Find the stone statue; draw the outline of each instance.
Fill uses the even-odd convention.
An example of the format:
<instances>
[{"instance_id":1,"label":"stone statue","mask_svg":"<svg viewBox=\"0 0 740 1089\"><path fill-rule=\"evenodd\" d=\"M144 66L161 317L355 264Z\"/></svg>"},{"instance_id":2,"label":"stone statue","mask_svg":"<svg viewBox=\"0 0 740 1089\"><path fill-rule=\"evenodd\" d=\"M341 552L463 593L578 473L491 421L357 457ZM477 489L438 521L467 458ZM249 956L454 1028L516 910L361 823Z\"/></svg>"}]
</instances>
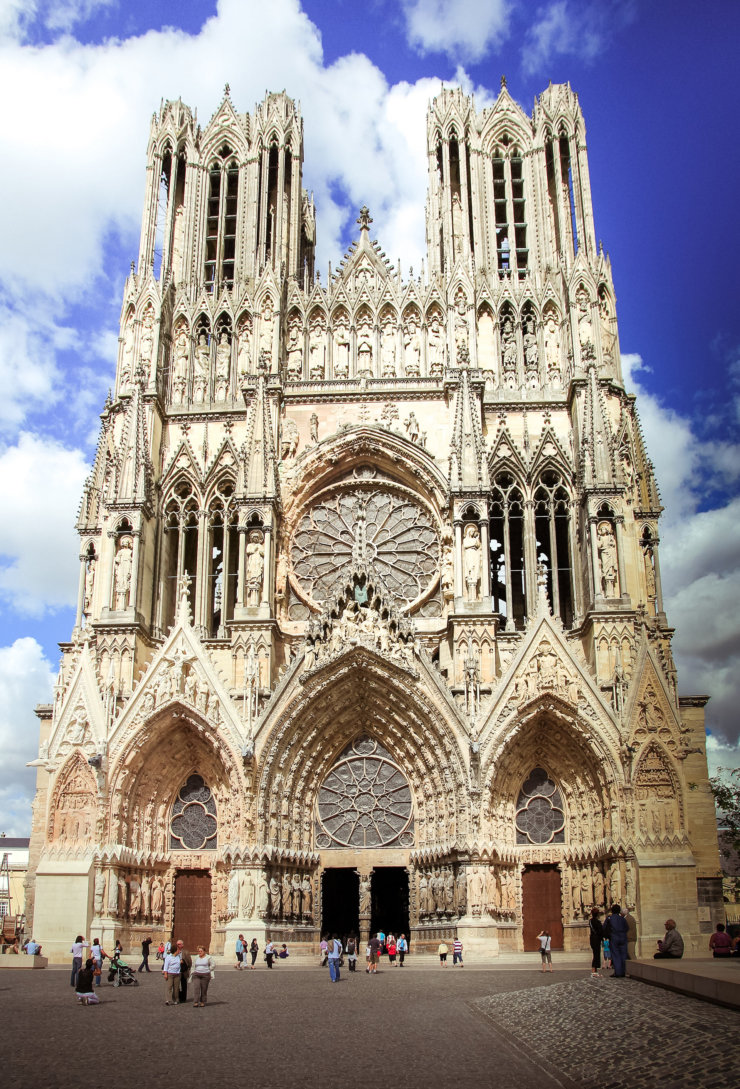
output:
<instances>
[{"instance_id":1,"label":"stone statue","mask_svg":"<svg viewBox=\"0 0 740 1089\"><path fill-rule=\"evenodd\" d=\"M463 541L463 569L466 595L466 599L471 602L479 600L480 594L481 568L481 542L479 530L475 525L469 523L465 530Z\"/></svg>"},{"instance_id":2,"label":"stone statue","mask_svg":"<svg viewBox=\"0 0 740 1089\"><path fill-rule=\"evenodd\" d=\"M252 875L249 871L244 871L241 878L240 899L240 916L249 920L254 916L255 899L255 887Z\"/></svg>"},{"instance_id":3,"label":"stone statue","mask_svg":"<svg viewBox=\"0 0 740 1089\"><path fill-rule=\"evenodd\" d=\"M559 388L562 381L560 355L561 351L560 342L560 331L553 311L549 310L546 318L544 334L544 345L548 384L554 388Z\"/></svg>"},{"instance_id":4,"label":"stone statue","mask_svg":"<svg viewBox=\"0 0 740 1089\"><path fill-rule=\"evenodd\" d=\"M136 920L141 910L141 886L137 876L131 876L129 880L130 898L129 915L132 920Z\"/></svg>"},{"instance_id":5,"label":"stone statue","mask_svg":"<svg viewBox=\"0 0 740 1089\"><path fill-rule=\"evenodd\" d=\"M457 910L461 916L465 915L467 908L467 877L464 869L460 868L457 875L456 886Z\"/></svg>"},{"instance_id":6,"label":"stone statue","mask_svg":"<svg viewBox=\"0 0 740 1089\"><path fill-rule=\"evenodd\" d=\"M238 328L237 366L240 379L252 372L251 355L251 320L245 315L240 321Z\"/></svg>"},{"instance_id":7,"label":"stone statue","mask_svg":"<svg viewBox=\"0 0 740 1089\"><path fill-rule=\"evenodd\" d=\"M427 915L429 912L428 887L428 879L426 873L422 871L419 876L419 883L418 887L419 891L419 909L420 915Z\"/></svg>"},{"instance_id":8,"label":"stone statue","mask_svg":"<svg viewBox=\"0 0 740 1089\"><path fill-rule=\"evenodd\" d=\"M257 890L257 914L262 918L266 917L268 913L269 903L269 894L268 885L264 871L259 871Z\"/></svg>"},{"instance_id":9,"label":"stone statue","mask_svg":"<svg viewBox=\"0 0 740 1089\"><path fill-rule=\"evenodd\" d=\"M483 878L477 866L473 868L469 878L468 897L471 909L473 915L480 915L484 888Z\"/></svg>"},{"instance_id":10,"label":"stone statue","mask_svg":"<svg viewBox=\"0 0 740 1089\"><path fill-rule=\"evenodd\" d=\"M613 529L608 521L601 521L597 527L598 549L602 589L605 597L610 598L618 596L618 588L617 552Z\"/></svg>"},{"instance_id":11,"label":"stone statue","mask_svg":"<svg viewBox=\"0 0 740 1089\"><path fill-rule=\"evenodd\" d=\"M151 905L151 879L148 874L142 877L141 886L141 908L142 916L146 918L149 917Z\"/></svg>"},{"instance_id":12,"label":"stone statue","mask_svg":"<svg viewBox=\"0 0 740 1089\"><path fill-rule=\"evenodd\" d=\"M287 345L287 376L289 381L297 381L302 377L303 365L303 348L300 337L300 323L294 320L290 326L289 335Z\"/></svg>"},{"instance_id":13,"label":"stone statue","mask_svg":"<svg viewBox=\"0 0 740 1089\"><path fill-rule=\"evenodd\" d=\"M246 605L253 607L258 606L260 602L263 577L264 559L264 549L262 535L258 530L252 530L249 535L249 542L246 548Z\"/></svg>"},{"instance_id":14,"label":"stone statue","mask_svg":"<svg viewBox=\"0 0 740 1089\"><path fill-rule=\"evenodd\" d=\"M159 878L154 878L152 882L151 911L153 920L157 921L162 918L164 906L164 894L162 885Z\"/></svg>"},{"instance_id":15,"label":"stone statue","mask_svg":"<svg viewBox=\"0 0 740 1089\"><path fill-rule=\"evenodd\" d=\"M325 376L325 357L326 353L325 338L325 327L323 319L319 316L315 318L311 324L309 339L309 375L312 380L323 380Z\"/></svg>"},{"instance_id":16,"label":"stone statue","mask_svg":"<svg viewBox=\"0 0 740 1089\"><path fill-rule=\"evenodd\" d=\"M445 871L444 880L444 911L452 913L454 906L455 881L452 870Z\"/></svg>"},{"instance_id":17,"label":"stone statue","mask_svg":"<svg viewBox=\"0 0 740 1089\"><path fill-rule=\"evenodd\" d=\"M294 419L286 418L283 422L281 436L281 459L284 460L295 457L299 443L299 433L297 424Z\"/></svg>"},{"instance_id":18,"label":"stone statue","mask_svg":"<svg viewBox=\"0 0 740 1089\"><path fill-rule=\"evenodd\" d=\"M604 907L605 882L603 874L598 864L594 869L593 879L594 901L594 906L599 907Z\"/></svg>"},{"instance_id":19,"label":"stone statue","mask_svg":"<svg viewBox=\"0 0 740 1089\"><path fill-rule=\"evenodd\" d=\"M193 388L193 403L203 403L206 395L210 368L210 348L206 331L201 330L198 337L198 343L195 350L194 359Z\"/></svg>"},{"instance_id":20,"label":"stone statue","mask_svg":"<svg viewBox=\"0 0 740 1089\"><path fill-rule=\"evenodd\" d=\"M274 328L275 322L272 301L268 295L264 302L260 318L259 345L259 354L260 370L268 372L272 369Z\"/></svg>"},{"instance_id":21,"label":"stone statue","mask_svg":"<svg viewBox=\"0 0 740 1089\"><path fill-rule=\"evenodd\" d=\"M273 875L269 881L270 913L273 918L278 918L280 913L280 886L277 878Z\"/></svg>"},{"instance_id":22,"label":"stone statue","mask_svg":"<svg viewBox=\"0 0 740 1089\"><path fill-rule=\"evenodd\" d=\"M103 870L96 870L94 886L94 914L99 917L103 914L105 899L106 878Z\"/></svg>"},{"instance_id":23,"label":"stone statue","mask_svg":"<svg viewBox=\"0 0 740 1089\"><path fill-rule=\"evenodd\" d=\"M231 873L228 886L227 909L229 916L233 918L239 914L240 875L238 870L234 869Z\"/></svg>"},{"instance_id":24,"label":"stone statue","mask_svg":"<svg viewBox=\"0 0 740 1089\"><path fill-rule=\"evenodd\" d=\"M128 316L124 327L121 366L119 388L121 392L125 392L129 390L133 376L134 368L135 328L134 322L133 311Z\"/></svg>"},{"instance_id":25,"label":"stone statue","mask_svg":"<svg viewBox=\"0 0 740 1089\"><path fill-rule=\"evenodd\" d=\"M517 348L515 331L511 318L507 317L504 322L501 337L503 384L506 389L516 389L518 385L517 376Z\"/></svg>"},{"instance_id":26,"label":"stone statue","mask_svg":"<svg viewBox=\"0 0 740 1089\"><path fill-rule=\"evenodd\" d=\"M439 377L443 374L445 355L443 334L440 325L440 320L436 312L433 317L427 334L428 352L429 374L434 377Z\"/></svg>"},{"instance_id":27,"label":"stone statue","mask_svg":"<svg viewBox=\"0 0 740 1089\"><path fill-rule=\"evenodd\" d=\"M469 340L469 323L467 315L467 300L463 292L459 291L456 297L455 331L456 361L457 366L468 366L470 361Z\"/></svg>"},{"instance_id":28,"label":"stone statue","mask_svg":"<svg viewBox=\"0 0 740 1089\"><path fill-rule=\"evenodd\" d=\"M115 915L118 913L119 899L119 886L115 875L111 870L108 888L108 909L110 914Z\"/></svg>"},{"instance_id":29,"label":"stone statue","mask_svg":"<svg viewBox=\"0 0 740 1089\"><path fill-rule=\"evenodd\" d=\"M337 320L334 331L333 366L334 378L345 379L349 377L350 355L350 341L348 325L342 314Z\"/></svg>"},{"instance_id":30,"label":"stone statue","mask_svg":"<svg viewBox=\"0 0 740 1089\"><path fill-rule=\"evenodd\" d=\"M184 206L180 203L176 208L173 226L172 262L171 265L173 282L178 283L182 281L184 273Z\"/></svg>"},{"instance_id":31,"label":"stone statue","mask_svg":"<svg viewBox=\"0 0 740 1089\"><path fill-rule=\"evenodd\" d=\"M132 571L132 549L133 543L131 537L125 536L120 539L114 565L114 609L119 612L128 608L131 585Z\"/></svg>"},{"instance_id":32,"label":"stone statue","mask_svg":"<svg viewBox=\"0 0 740 1089\"><path fill-rule=\"evenodd\" d=\"M180 404L184 403L187 385L190 345L187 326L183 323L179 323L175 334L174 357L172 380L172 395L174 404Z\"/></svg>"},{"instance_id":33,"label":"stone statue","mask_svg":"<svg viewBox=\"0 0 740 1089\"><path fill-rule=\"evenodd\" d=\"M371 880L369 875L361 875L359 887L359 912L360 916L369 916L371 911Z\"/></svg>"},{"instance_id":34,"label":"stone statue","mask_svg":"<svg viewBox=\"0 0 740 1089\"><path fill-rule=\"evenodd\" d=\"M381 335L381 373L382 377L394 377L396 374L396 329L391 317L384 322Z\"/></svg>"},{"instance_id":35,"label":"stone statue","mask_svg":"<svg viewBox=\"0 0 740 1089\"><path fill-rule=\"evenodd\" d=\"M419 425L414 412L412 411L405 422L405 425L408 437L414 443L418 442L419 434Z\"/></svg>"},{"instance_id":36,"label":"stone statue","mask_svg":"<svg viewBox=\"0 0 740 1089\"><path fill-rule=\"evenodd\" d=\"M444 550L442 559L441 586L442 594L445 601L451 600L454 595L454 569L451 546L447 545Z\"/></svg>"},{"instance_id":37,"label":"stone statue","mask_svg":"<svg viewBox=\"0 0 740 1089\"><path fill-rule=\"evenodd\" d=\"M155 317L153 308L149 305L145 313L142 328L140 344L140 366L143 373L145 382L149 381L151 370L154 342L154 325Z\"/></svg>"},{"instance_id":38,"label":"stone statue","mask_svg":"<svg viewBox=\"0 0 740 1089\"><path fill-rule=\"evenodd\" d=\"M524 359L525 371L525 383L527 388L537 388L539 385L539 354L536 337L534 330L534 322L530 319L526 322L523 340Z\"/></svg>"},{"instance_id":39,"label":"stone statue","mask_svg":"<svg viewBox=\"0 0 740 1089\"><path fill-rule=\"evenodd\" d=\"M311 878L308 874L304 874L302 882L302 898L303 914L306 919L310 919L312 916L313 890Z\"/></svg>"},{"instance_id":40,"label":"stone statue","mask_svg":"<svg viewBox=\"0 0 740 1089\"><path fill-rule=\"evenodd\" d=\"M319 436L318 432L319 424L319 420L318 416L314 411L310 418L310 441L312 445L317 445L319 441Z\"/></svg>"},{"instance_id":41,"label":"stone statue","mask_svg":"<svg viewBox=\"0 0 740 1089\"><path fill-rule=\"evenodd\" d=\"M405 373L407 377L419 377L421 374L421 339L416 320L413 315L408 321L404 336L405 364Z\"/></svg>"},{"instance_id":42,"label":"stone statue","mask_svg":"<svg viewBox=\"0 0 740 1089\"><path fill-rule=\"evenodd\" d=\"M358 374L362 376L373 377L373 361L372 330L369 318L366 314L362 316L357 332L357 350Z\"/></svg>"},{"instance_id":43,"label":"stone statue","mask_svg":"<svg viewBox=\"0 0 740 1089\"><path fill-rule=\"evenodd\" d=\"M587 293L583 287L577 292L576 299L579 343L581 347L581 356L584 361L595 358L595 352L593 340L593 331L590 312L590 301Z\"/></svg>"},{"instance_id":44,"label":"stone statue","mask_svg":"<svg viewBox=\"0 0 740 1089\"><path fill-rule=\"evenodd\" d=\"M92 611L92 602L94 586L96 563L96 559L93 554L86 560L83 605L83 611L88 617Z\"/></svg>"},{"instance_id":45,"label":"stone statue","mask_svg":"<svg viewBox=\"0 0 740 1089\"><path fill-rule=\"evenodd\" d=\"M302 887L300 874L295 872L291 880L291 912L296 917L300 916L301 912L301 893Z\"/></svg>"},{"instance_id":46,"label":"stone statue","mask_svg":"<svg viewBox=\"0 0 740 1089\"><path fill-rule=\"evenodd\" d=\"M231 345L229 341L227 332L222 330L216 352L216 386L215 395L216 401L225 401L228 396L231 361Z\"/></svg>"}]
</instances>

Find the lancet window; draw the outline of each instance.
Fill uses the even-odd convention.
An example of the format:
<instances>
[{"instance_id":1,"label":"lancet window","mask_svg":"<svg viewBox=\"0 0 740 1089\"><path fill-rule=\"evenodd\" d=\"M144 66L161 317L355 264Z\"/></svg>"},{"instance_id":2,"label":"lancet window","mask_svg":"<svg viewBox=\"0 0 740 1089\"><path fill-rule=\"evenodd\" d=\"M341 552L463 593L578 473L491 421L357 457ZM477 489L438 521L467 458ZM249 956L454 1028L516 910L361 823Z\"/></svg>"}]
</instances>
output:
<instances>
[{"instance_id":1,"label":"lancet window","mask_svg":"<svg viewBox=\"0 0 740 1089\"><path fill-rule=\"evenodd\" d=\"M509 136L505 133L493 156L493 180L494 214L496 237L497 267L503 273L517 271L521 279L527 270L529 256L527 234L525 186L522 157L518 148L511 144Z\"/></svg>"},{"instance_id":2,"label":"lancet window","mask_svg":"<svg viewBox=\"0 0 740 1089\"><path fill-rule=\"evenodd\" d=\"M225 622L233 618L237 589L239 545L238 547L237 514L233 504L234 483L227 477L220 481L209 504L208 514L209 546L208 550L207 627L209 636L216 638L225 634Z\"/></svg>"},{"instance_id":3,"label":"lancet window","mask_svg":"<svg viewBox=\"0 0 740 1089\"><path fill-rule=\"evenodd\" d=\"M522 492L511 473L504 471L496 474L490 500L490 543L491 585L494 610L505 616L507 630L522 629L527 617L524 536L524 502Z\"/></svg>"},{"instance_id":4,"label":"lancet window","mask_svg":"<svg viewBox=\"0 0 740 1089\"><path fill-rule=\"evenodd\" d=\"M209 170L206 230L206 247L204 273L206 290L211 293L223 286L233 287L235 269L239 171L237 164L228 145L224 145Z\"/></svg>"},{"instance_id":5,"label":"lancet window","mask_svg":"<svg viewBox=\"0 0 740 1089\"><path fill-rule=\"evenodd\" d=\"M191 613L194 612L198 555L199 503L192 484L186 478L176 484L165 507L162 553L161 599L160 604L161 627L166 631L174 622L176 610L178 580L187 575L190 580L188 588Z\"/></svg>"},{"instance_id":6,"label":"lancet window","mask_svg":"<svg viewBox=\"0 0 740 1089\"><path fill-rule=\"evenodd\" d=\"M545 142L545 149L548 191L552 213L556 249L558 253L562 253L566 247L574 256L578 251L579 245L574 184L574 178L570 139L564 130L557 137L549 136Z\"/></svg>"},{"instance_id":7,"label":"lancet window","mask_svg":"<svg viewBox=\"0 0 740 1089\"><path fill-rule=\"evenodd\" d=\"M518 796L516 811L516 843L537 846L552 843L565 843L565 818L561 795L557 785L543 768L537 767L531 771Z\"/></svg>"},{"instance_id":8,"label":"lancet window","mask_svg":"<svg viewBox=\"0 0 740 1089\"><path fill-rule=\"evenodd\" d=\"M544 566L546 572L548 597L554 615L559 616L567 629L573 624L572 565L571 552L571 506L570 495L559 472L554 470L548 470L542 473L534 493L535 532L537 549L537 561Z\"/></svg>"}]
</instances>

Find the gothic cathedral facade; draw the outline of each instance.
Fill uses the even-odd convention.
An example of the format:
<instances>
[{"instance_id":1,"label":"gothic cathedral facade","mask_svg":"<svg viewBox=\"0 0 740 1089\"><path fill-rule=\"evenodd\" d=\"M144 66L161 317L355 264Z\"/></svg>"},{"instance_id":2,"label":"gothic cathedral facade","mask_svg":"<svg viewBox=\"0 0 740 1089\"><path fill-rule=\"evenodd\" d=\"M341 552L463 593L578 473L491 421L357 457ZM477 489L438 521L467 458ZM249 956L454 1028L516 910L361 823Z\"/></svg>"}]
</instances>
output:
<instances>
[{"instance_id":1,"label":"gothic cathedral facade","mask_svg":"<svg viewBox=\"0 0 740 1089\"><path fill-rule=\"evenodd\" d=\"M176 936L229 952L239 931L313 948L323 931L406 930L413 950L456 936L491 954L528 949L543 926L565 950L586 947L589 910L617 901L634 911L642 950L650 951L670 914L695 948L722 915L715 819L706 770L703 697L679 696L658 563L660 499L632 398L623 387L611 265L595 239L583 116L569 85L550 85L527 116L503 85L495 104L481 111L459 90L445 89L429 104L425 267L406 276L386 258L363 207L352 246L324 281L315 267L315 208L302 183L303 129L299 108L284 94L269 94L252 115L236 113L228 92L205 129L181 101L167 102L152 119L139 261L125 282L115 387L104 407L98 449L79 510L80 566L76 624L64 652L52 705L42 707L27 903L34 935L52 957L64 957L76 932L134 945L143 935Z\"/></svg>"}]
</instances>

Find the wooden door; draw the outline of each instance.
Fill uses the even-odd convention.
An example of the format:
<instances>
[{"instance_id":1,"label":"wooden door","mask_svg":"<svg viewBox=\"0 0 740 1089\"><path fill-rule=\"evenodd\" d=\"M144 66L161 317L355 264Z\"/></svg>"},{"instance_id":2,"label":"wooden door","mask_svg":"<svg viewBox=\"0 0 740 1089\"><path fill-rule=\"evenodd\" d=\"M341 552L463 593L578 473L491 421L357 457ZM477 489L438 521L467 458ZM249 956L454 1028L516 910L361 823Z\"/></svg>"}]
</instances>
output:
<instances>
[{"instance_id":1,"label":"wooden door","mask_svg":"<svg viewBox=\"0 0 740 1089\"><path fill-rule=\"evenodd\" d=\"M544 929L548 930L552 937L551 945L553 949L563 949L563 939L561 884L560 874L555 865L532 865L525 867L522 876L523 944L524 951L539 951L540 945L536 936Z\"/></svg>"},{"instance_id":2,"label":"wooden door","mask_svg":"<svg viewBox=\"0 0 740 1089\"><path fill-rule=\"evenodd\" d=\"M176 874L175 889L173 936L174 940L183 940L186 949L192 953L202 944L208 950L211 936L211 877L208 871L181 871Z\"/></svg>"}]
</instances>

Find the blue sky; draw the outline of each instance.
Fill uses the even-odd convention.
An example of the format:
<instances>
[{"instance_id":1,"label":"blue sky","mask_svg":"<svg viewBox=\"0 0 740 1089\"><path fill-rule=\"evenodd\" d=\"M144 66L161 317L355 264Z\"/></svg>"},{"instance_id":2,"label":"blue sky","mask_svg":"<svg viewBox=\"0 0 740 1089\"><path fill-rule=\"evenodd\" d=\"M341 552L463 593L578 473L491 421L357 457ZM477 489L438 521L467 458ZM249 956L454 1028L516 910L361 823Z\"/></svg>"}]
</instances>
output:
<instances>
[{"instance_id":1,"label":"blue sky","mask_svg":"<svg viewBox=\"0 0 740 1089\"><path fill-rule=\"evenodd\" d=\"M638 394L641 417L665 504L661 552L668 618L675 625L680 691L710 693L711 761L737 766L740 569L739 425L740 421L740 313L735 255L740 251L740 220L736 206L740 128L736 100L740 5L559 0L529 3L518 0L304 0L121 3L116 0L0 0L0 164L0 488L5 516L0 522L0 740L5 760L0 768L1 832L21 834L28 829L32 776L23 767L34 755L38 730L32 705L48 699L60 641L68 638L74 619L78 543L72 530L81 486L95 447L100 411L114 371L122 283L137 250L149 119L162 98L182 96L205 122L218 105L227 80L237 109L251 111L267 90L284 90L302 102L306 144L304 183L317 196L320 267L337 263L352 235L358 207L369 203L376 233L390 257L417 268L423 252L425 103L442 82L462 84L482 105L496 97L501 74L526 112L549 81L572 83L585 113L597 234L612 257L627 385Z\"/></svg>"}]
</instances>

